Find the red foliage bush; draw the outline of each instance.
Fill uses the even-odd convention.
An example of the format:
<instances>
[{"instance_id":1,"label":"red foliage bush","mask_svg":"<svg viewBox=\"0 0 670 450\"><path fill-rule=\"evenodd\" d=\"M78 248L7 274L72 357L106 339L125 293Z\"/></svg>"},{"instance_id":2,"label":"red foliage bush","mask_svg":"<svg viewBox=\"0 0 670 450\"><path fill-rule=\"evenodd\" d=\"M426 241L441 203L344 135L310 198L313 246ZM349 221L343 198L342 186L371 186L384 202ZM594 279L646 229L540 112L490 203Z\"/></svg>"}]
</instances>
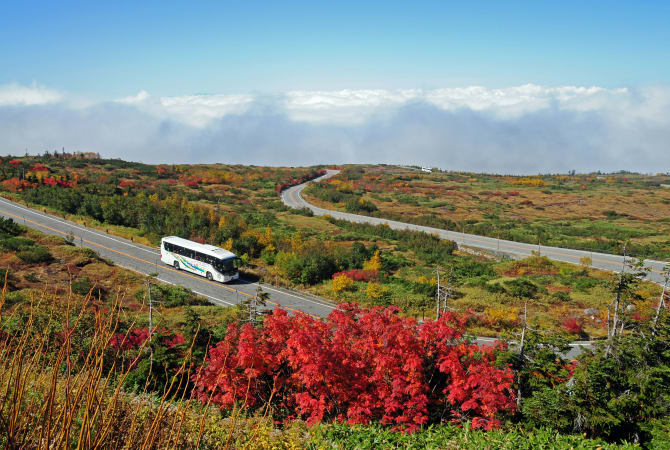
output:
<instances>
[{"instance_id":1,"label":"red foliage bush","mask_svg":"<svg viewBox=\"0 0 670 450\"><path fill-rule=\"evenodd\" d=\"M57 186L66 188L70 188L71 186L68 182L58 179L59 180L52 178L54 177L47 177L42 180L42 184L49 186Z\"/></svg>"},{"instance_id":2,"label":"red foliage bush","mask_svg":"<svg viewBox=\"0 0 670 450\"><path fill-rule=\"evenodd\" d=\"M22 161L20 160L10 160L9 163L12 167L16 168L17 167L21 164Z\"/></svg>"},{"instance_id":3,"label":"red foliage bush","mask_svg":"<svg viewBox=\"0 0 670 450\"><path fill-rule=\"evenodd\" d=\"M569 317L564 319L562 324L566 331L573 334L580 335L584 334L583 325L583 320L579 318Z\"/></svg>"},{"instance_id":4,"label":"red foliage bush","mask_svg":"<svg viewBox=\"0 0 670 450\"><path fill-rule=\"evenodd\" d=\"M377 270L369 270L353 269L353 270L337 272L332 275L332 279L338 276L344 275L354 281L362 281L366 282L373 281L377 281L379 275Z\"/></svg>"},{"instance_id":5,"label":"red foliage bush","mask_svg":"<svg viewBox=\"0 0 670 450\"><path fill-rule=\"evenodd\" d=\"M117 333L111 338L110 343L111 348L118 350L126 350L138 348L149 338L149 333L148 329L135 329L130 331L127 335L124 333Z\"/></svg>"},{"instance_id":6,"label":"red foliage bush","mask_svg":"<svg viewBox=\"0 0 670 450\"><path fill-rule=\"evenodd\" d=\"M140 348L143 343L149 339L149 331L147 327L142 329L134 329L127 333L118 333L113 336L110 341L110 347L115 350L127 350ZM172 348L185 343L185 339L179 334L174 334L163 328L154 329L152 340L156 340L162 345Z\"/></svg>"},{"instance_id":7,"label":"red foliage bush","mask_svg":"<svg viewBox=\"0 0 670 450\"><path fill-rule=\"evenodd\" d=\"M296 185L309 181L318 177L326 174L328 172L324 169L320 169L309 173L299 178L293 178L284 183L278 183L275 188L276 193L280 193L287 188Z\"/></svg>"},{"instance_id":8,"label":"red foliage bush","mask_svg":"<svg viewBox=\"0 0 670 450\"><path fill-rule=\"evenodd\" d=\"M25 180L20 180L16 177L14 177L6 180L3 180L0 184L10 191L14 192L21 191L25 188L32 187L36 185Z\"/></svg>"},{"instance_id":9,"label":"red foliage bush","mask_svg":"<svg viewBox=\"0 0 670 450\"><path fill-rule=\"evenodd\" d=\"M201 244L205 244L206 243L206 239L204 237L193 234L193 235L190 236L190 240L197 242Z\"/></svg>"},{"instance_id":10,"label":"red foliage bush","mask_svg":"<svg viewBox=\"0 0 670 450\"><path fill-rule=\"evenodd\" d=\"M195 385L194 395L203 403L210 402L224 409L238 402L253 410L269 405L275 418L285 420L304 418L310 423L326 420L366 424L376 420L411 432L430 422L449 421L463 422L472 420L472 427L490 429L500 425L497 413L514 411L513 375L510 368L496 368L493 348L483 349L462 339L465 319L448 313L439 320L418 325L415 319L399 317L397 308L360 309L354 305L343 305L322 321L301 313L291 316L279 308L267 317L261 327L230 325L225 339L211 349L204 364L192 379Z\"/></svg>"}]
</instances>

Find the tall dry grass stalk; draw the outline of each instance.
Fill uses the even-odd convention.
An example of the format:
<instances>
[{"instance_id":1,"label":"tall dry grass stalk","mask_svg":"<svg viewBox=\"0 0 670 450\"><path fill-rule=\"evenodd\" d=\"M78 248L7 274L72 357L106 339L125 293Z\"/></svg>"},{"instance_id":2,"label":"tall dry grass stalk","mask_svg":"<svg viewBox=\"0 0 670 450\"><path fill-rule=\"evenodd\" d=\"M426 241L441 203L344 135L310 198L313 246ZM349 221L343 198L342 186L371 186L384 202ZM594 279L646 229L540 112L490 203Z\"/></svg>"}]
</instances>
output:
<instances>
[{"instance_id":1,"label":"tall dry grass stalk","mask_svg":"<svg viewBox=\"0 0 670 450\"><path fill-rule=\"evenodd\" d=\"M21 326L12 332L1 332L0 339L0 445L9 448L110 448L119 449L244 447L249 448L300 448L305 442L305 426L298 424L281 432L276 431L269 416L246 418L243 408L237 408L226 418L215 408L197 403L189 397L187 387L193 368L202 362L192 360L193 343L186 352L181 365L170 377L162 393L126 393L121 388L135 365L118 363L120 350L111 345L112 339L118 332L122 295L103 306L89 295L83 301L72 294L61 296L45 291L22 308ZM87 346L73 340L77 325L92 320ZM6 292L6 282L0 300L0 324L18 320L16 307L10 317L3 317ZM145 341L138 355L149 358L150 348ZM63 330L58 333L50 332L55 327Z\"/></svg>"}]
</instances>

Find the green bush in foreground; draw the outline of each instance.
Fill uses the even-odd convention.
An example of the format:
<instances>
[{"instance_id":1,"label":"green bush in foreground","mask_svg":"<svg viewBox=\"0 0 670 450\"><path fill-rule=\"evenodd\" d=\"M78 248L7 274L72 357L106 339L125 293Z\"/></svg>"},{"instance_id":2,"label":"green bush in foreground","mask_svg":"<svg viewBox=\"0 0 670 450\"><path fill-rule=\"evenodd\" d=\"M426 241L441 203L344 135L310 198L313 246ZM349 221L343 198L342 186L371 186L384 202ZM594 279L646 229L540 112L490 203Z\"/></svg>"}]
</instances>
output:
<instances>
[{"instance_id":1,"label":"green bush in foreground","mask_svg":"<svg viewBox=\"0 0 670 450\"><path fill-rule=\"evenodd\" d=\"M628 449L641 447L631 444L610 444L601 440L587 439L580 435L568 435L545 429L509 431L497 430L485 432L478 430L474 431L449 425L433 426L423 431L411 434L390 431L389 429L378 426L365 426L329 425L312 429L313 437L307 448L312 449L332 448L343 449L382 449L513 449Z\"/></svg>"}]
</instances>

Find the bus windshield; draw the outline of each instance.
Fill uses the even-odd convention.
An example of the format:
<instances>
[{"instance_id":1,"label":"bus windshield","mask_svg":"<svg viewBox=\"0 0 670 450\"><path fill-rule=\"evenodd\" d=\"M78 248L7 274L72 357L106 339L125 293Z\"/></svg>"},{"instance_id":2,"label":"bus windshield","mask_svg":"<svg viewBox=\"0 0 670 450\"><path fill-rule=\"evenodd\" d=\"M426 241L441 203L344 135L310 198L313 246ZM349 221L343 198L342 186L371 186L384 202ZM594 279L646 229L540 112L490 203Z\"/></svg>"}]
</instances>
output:
<instances>
[{"instance_id":1,"label":"bus windshield","mask_svg":"<svg viewBox=\"0 0 670 450\"><path fill-rule=\"evenodd\" d=\"M213 265L217 271L222 273L233 272L237 271L238 267L238 258L234 257L230 257L225 259L216 259Z\"/></svg>"}]
</instances>

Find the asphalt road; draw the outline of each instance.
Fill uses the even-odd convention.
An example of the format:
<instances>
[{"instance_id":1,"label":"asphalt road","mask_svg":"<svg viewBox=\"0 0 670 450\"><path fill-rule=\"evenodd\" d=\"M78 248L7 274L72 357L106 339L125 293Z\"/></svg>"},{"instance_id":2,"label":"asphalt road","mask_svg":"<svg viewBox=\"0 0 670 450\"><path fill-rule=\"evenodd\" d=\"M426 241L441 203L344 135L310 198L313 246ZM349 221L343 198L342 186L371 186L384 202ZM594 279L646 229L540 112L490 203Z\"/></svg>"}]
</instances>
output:
<instances>
[{"instance_id":1,"label":"asphalt road","mask_svg":"<svg viewBox=\"0 0 670 450\"><path fill-rule=\"evenodd\" d=\"M161 262L159 248L144 246L99 230L88 228L73 222L0 198L0 215L39 230L47 234L62 236L73 235L75 245L93 249L102 257L110 260L118 265L143 274L158 273L158 279L164 282L183 286L219 305L232 306L256 293L257 283L243 279L232 283L222 284L182 270L178 270ZM275 287L262 283L262 289L270 294L268 308L280 307L289 311L301 311L319 317L326 317L335 307L324 299Z\"/></svg>"},{"instance_id":2,"label":"asphalt road","mask_svg":"<svg viewBox=\"0 0 670 450\"><path fill-rule=\"evenodd\" d=\"M623 260L622 256L562 248L528 244L475 235L456 232L424 226L411 224L380 218L354 214L320 208L305 201L301 194L307 183L287 188L282 193L282 201L288 206L294 208L301 208L305 207L311 209L315 215L329 215L335 218L359 223L386 224L392 229L421 231L438 235L440 238L452 240L458 244L481 249L524 257L529 256L534 252L553 260L579 264L581 258L590 257L592 261L592 267L609 271L618 272L622 270ZM664 280L663 273L664 267L670 263L654 260L645 260L645 265L651 270L646 278L657 283L662 284ZM328 170L328 173L314 180L316 182L329 178L337 174L338 170Z\"/></svg>"}]
</instances>

